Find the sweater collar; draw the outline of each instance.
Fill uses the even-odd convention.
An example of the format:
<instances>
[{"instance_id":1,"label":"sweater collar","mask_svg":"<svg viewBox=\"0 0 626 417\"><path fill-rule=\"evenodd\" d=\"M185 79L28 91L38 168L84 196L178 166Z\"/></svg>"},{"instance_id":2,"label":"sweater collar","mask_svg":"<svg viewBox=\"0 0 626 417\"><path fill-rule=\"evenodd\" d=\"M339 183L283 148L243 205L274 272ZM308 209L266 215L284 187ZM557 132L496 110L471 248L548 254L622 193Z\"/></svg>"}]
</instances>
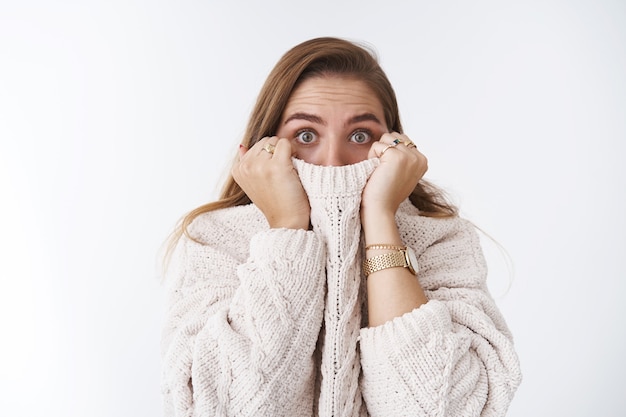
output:
<instances>
[{"instance_id":1,"label":"sweater collar","mask_svg":"<svg viewBox=\"0 0 626 417\"><path fill-rule=\"evenodd\" d=\"M380 162L378 158L368 159L355 164L340 166L323 166L311 164L296 158L292 158L295 168L299 175L302 184L309 198L316 198L328 196L343 196L360 195L369 177Z\"/></svg>"}]
</instances>

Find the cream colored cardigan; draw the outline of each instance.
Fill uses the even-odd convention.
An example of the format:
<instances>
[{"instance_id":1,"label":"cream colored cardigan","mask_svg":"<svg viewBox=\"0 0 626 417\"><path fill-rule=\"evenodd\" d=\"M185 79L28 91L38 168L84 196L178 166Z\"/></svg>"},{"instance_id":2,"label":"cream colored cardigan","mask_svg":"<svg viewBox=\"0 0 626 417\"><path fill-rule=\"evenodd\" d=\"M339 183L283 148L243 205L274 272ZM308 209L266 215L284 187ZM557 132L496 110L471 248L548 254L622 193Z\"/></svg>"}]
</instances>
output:
<instances>
[{"instance_id":1,"label":"cream colored cardigan","mask_svg":"<svg viewBox=\"0 0 626 417\"><path fill-rule=\"evenodd\" d=\"M374 159L343 167L320 167L293 159L310 201L313 230L270 229L262 213L253 204L210 212L195 219L190 233L204 244L185 239L178 245L177 270L171 284L171 296L163 338L163 386L166 416L503 416L522 378L511 335L486 286L486 268L478 238L472 225L461 218L437 219L422 216L407 199L395 215L404 243L414 249L419 259L418 278L430 302L379 327L367 328L364 278L361 272L363 253L359 213L361 190L379 161Z\"/></svg>"}]
</instances>

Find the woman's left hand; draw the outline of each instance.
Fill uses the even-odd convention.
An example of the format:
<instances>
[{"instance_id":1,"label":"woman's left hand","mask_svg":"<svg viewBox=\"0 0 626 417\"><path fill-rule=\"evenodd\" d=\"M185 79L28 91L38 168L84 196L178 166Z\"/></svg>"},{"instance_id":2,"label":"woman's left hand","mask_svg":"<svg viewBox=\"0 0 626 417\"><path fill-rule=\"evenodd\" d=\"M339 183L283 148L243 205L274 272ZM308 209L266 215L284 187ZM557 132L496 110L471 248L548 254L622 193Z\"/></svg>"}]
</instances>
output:
<instances>
[{"instance_id":1,"label":"woman's left hand","mask_svg":"<svg viewBox=\"0 0 626 417\"><path fill-rule=\"evenodd\" d=\"M368 154L368 158L380 157L380 164L374 171L364 188L362 196L361 211L362 215L368 212L395 214L401 202L409 196L427 170L427 159L415 146L408 136L394 132L383 134L379 141L373 143Z\"/></svg>"},{"instance_id":2,"label":"woman's left hand","mask_svg":"<svg viewBox=\"0 0 626 417\"><path fill-rule=\"evenodd\" d=\"M361 206L361 222L366 245L405 245L396 222L395 215L400 204L410 195L427 169L427 161L406 135L393 132L384 134L378 142L373 143L368 154L370 158L376 157L380 158L380 163L370 177L363 191ZM370 327L377 326L411 311L428 301L418 280L408 268L384 268L367 277L368 323ZM370 258L385 253L391 253L390 249L372 249L366 251L366 257Z\"/></svg>"}]
</instances>

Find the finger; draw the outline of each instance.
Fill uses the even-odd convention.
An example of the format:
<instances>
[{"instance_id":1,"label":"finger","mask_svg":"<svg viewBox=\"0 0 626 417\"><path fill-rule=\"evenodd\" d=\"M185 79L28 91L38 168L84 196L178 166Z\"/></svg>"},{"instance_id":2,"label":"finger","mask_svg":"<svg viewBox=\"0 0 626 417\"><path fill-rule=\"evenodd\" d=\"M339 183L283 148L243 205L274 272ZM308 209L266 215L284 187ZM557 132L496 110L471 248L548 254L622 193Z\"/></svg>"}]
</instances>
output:
<instances>
[{"instance_id":1,"label":"finger","mask_svg":"<svg viewBox=\"0 0 626 417\"><path fill-rule=\"evenodd\" d=\"M382 158L386 153L392 149L395 149L403 141L400 138L385 134L380 140L372 144L371 149L370 147L370 152L374 151L374 157Z\"/></svg>"},{"instance_id":2,"label":"finger","mask_svg":"<svg viewBox=\"0 0 626 417\"><path fill-rule=\"evenodd\" d=\"M274 153L274 157L282 159L290 159L295 153L295 149L292 148L291 143L288 139L282 138L283 139L278 139L275 145Z\"/></svg>"},{"instance_id":3,"label":"finger","mask_svg":"<svg viewBox=\"0 0 626 417\"><path fill-rule=\"evenodd\" d=\"M383 151L387 152L386 151L389 144L381 140L381 141L374 142L370 148L370 154L372 154L371 157L379 158L383 155Z\"/></svg>"},{"instance_id":4,"label":"finger","mask_svg":"<svg viewBox=\"0 0 626 417\"><path fill-rule=\"evenodd\" d=\"M262 139L257 143L258 149L257 155L261 156L263 154L269 155L271 159L275 151L275 146L278 140L276 136L266 137Z\"/></svg>"},{"instance_id":5,"label":"finger","mask_svg":"<svg viewBox=\"0 0 626 417\"><path fill-rule=\"evenodd\" d=\"M392 132L383 137L384 141L393 144L401 145L403 146L398 146L398 150L411 152L412 151L417 150L417 146L407 135L396 132Z\"/></svg>"},{"instance_id":6,"label":"finger","mask_svg":"<svg viewBox=\"0 0 626 417\"><path fill-rule=\"evenodd\" d=\"M391 135L400 141L404 146L405 147L409 149L414 148L416 148L416 145L414 143L407 135L398 133L396 132L392 132Z\"/></svg>"},{"instance_id":7,"label":"finger","mask_svg":"<svg viewBox=\"0 0 626 417\"><path fill-rule=\"evenodd\" d=\"M417 147L413 141L405 135L403 135L402 139L404 147L407 149L416 149Z\"/></svg>"},{"instance_id":8,"label":"finger","mask_svg":"<svg viewBox=\"0 0 626 417\"><path fill-rule=\"evenodd\" d=\"M403 135L397 132L390 132L383 134L380 139L380 143L381 142L388 144L392 144L395 140L398 143L404 142L405 138L405 135Z\"/></svg>"}]
</instances>

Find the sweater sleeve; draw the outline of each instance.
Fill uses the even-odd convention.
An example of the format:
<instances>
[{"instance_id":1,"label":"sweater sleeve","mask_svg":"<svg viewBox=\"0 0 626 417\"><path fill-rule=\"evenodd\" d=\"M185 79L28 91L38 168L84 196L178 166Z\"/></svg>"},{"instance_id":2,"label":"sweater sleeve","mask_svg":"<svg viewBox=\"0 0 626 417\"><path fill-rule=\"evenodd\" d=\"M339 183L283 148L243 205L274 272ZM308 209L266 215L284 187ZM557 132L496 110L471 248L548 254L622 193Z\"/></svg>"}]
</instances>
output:
<instances>
[{"instance_id":1,"label":"sweater sleeve","mask_svg":"<svg viewBox=\"0 0 626 417\"><path fill-rule=\"evenodd\" d=\"M314 381L313 356L322 321L324 288L323 268L325 255L322 243L313 232L300 230L272 229L255 234L250 241L249 259L242 263L221 244L203 244L184 238L180 245L180 254L177 258L180 269L173 285L163 338L163 388L166 416L256 416L311 415Z\"/></svg>"},{"instance_id":2,"label":"sweater sleeve","mask_svg":"<svg viewBox=\"0 0 626 417\"><path fill-rule=\"evenodd\" d=\"M379 327L361 329L362 392L371 416L504 416L514 393L521 381L519 362L514 349L512 337L486 286L486 267L476 232L471 224L461 219L454 219L454 229L425 249L419 259L420 269L418 277L430 301L418 308Z\"/></svg>"}]
</instances>

